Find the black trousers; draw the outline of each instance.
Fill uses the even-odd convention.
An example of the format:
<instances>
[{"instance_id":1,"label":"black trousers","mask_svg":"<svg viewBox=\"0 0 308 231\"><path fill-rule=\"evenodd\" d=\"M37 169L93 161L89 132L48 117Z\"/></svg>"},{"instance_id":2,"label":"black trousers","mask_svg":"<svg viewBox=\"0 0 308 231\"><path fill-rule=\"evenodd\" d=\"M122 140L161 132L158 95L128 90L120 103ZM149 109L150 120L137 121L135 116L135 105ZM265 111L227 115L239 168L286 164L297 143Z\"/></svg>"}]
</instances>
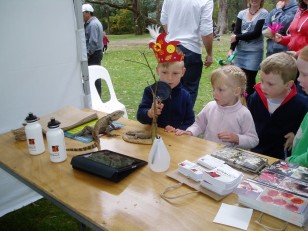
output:
<instances>
[{"instance_id":1,"label":"black trousers","mask_svg":"<svg viewBox=\"0 0 308 231\"><path fill-rule=\"evenodd\" d=\"M248 95L249 96L254 93L255 89L254 91L254 86L256 83L256 78L258 71L254 71L243 69L241 69L245 72L247 81L246 88L246 92Z\"/></svg>"},{"instance_id":2,"label":"black trousers","mask_svg":"<svg viewBox=\"0 0 308 231\"><path fill-rule=\"evenodd\" d=\"M178 46L185 55L184 59L184 63L186 70L185 74L181 80L182 83L184 88L190 93L192 101L192 102L193 107L197 98L199 87L199 85L202 73L203 65L201 54L198 54L189 50L184 47L180 45Z\"/></svg>"},{"instance_id":3,"label":"black trousers","mask_svg":"<svg viewBox=\"0 0 308 231\"><path fill-rule=\"evenodd\" d=\"M93 53L93 54L88 57L88 66L95 65L101 65L101 61L103 57L103 55L102 50L98 50ZM95 85L99 95L101 96L101 80L96 80Z\"/></svg>"}]
</instances>

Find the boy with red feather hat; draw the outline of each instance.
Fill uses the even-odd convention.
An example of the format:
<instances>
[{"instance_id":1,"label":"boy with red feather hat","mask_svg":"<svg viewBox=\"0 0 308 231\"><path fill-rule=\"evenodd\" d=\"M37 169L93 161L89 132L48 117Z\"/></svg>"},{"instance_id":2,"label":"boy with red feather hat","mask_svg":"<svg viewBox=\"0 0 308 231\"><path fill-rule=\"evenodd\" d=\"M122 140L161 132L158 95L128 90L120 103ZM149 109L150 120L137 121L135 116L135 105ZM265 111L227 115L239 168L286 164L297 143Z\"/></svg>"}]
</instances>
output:
<instances>
[{"instance_id":1,"label":"boy with red feather hat","mask_svg":"<svg viewBox=\"0 0 308 231\"><path fill-rule=\"evenodd\" d=\"M181 44L177 41L172 41L166 42L165 37L166 37L166 33L159 34L159 27L153 28L148 27L150 33L155 40L148 45L153 50L158 62L156 69L156 71L159 77L159 81L166 83L170 86L171 90L170 96L163 100L159 100L156 104L156 114L154 114L153 93L155 86L159 88L159 84L148 86L144 89L142 100L138 108L137 115L137 120L144 124L151 124L154 116L157 116L157 123L158 127L164 128L166 132L173 132L177 129L185 129L194 123L195 117L193 110L192 100L188 91L183 88L180 81L185 72L184 61L184 55L177 46L177 45Z\"/></svg>"}]
</instances>

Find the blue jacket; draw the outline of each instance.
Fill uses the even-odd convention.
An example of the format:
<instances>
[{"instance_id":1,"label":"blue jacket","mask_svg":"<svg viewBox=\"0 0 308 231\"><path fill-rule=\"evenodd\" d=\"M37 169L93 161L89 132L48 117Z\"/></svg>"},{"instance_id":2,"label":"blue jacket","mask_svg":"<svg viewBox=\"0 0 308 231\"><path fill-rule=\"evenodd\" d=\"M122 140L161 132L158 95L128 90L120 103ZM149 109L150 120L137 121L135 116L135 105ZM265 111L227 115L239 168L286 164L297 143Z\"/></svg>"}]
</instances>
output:
<instances>
[{"instance_id":1,"label":"blue jacket","mask_svg":"<svg viewBox=\"0 0 308 231\"><path fill-rule=\"evenodd\" d=\"M282 8L276 9L276 8L271 11L265 21L263 28L263 30L266 29L268 24L270 25L274 22L281 24L284 27L278 31L282 35L286 35L286 33L290 25L293 20L296 13L298 9L298 4L295 0L291 0L290 3L285 6L281 9ZM267 51L266 56L272 55L272 54L288 50L288 47L274 42L272 39L267 39Z\"/></svg>"},{"instance_id":2,"label":"blue jacket","mask_svg":"<svg viewBox=\"0 0 308 231\"><path fill-rule=\"evenodd\" d=\"M89 55L93 55L94 52L100 50L102 50L103 44L102 46L103 32L103 27L100 21L94 16L93 15L84 25L86 42L87 54Z\"/></svg>"},{"instance_id":3,"label":"blue jacket","mask_svg":"<svg viewBox=\"0 0 308 231\"><path fill-rule=\"evenodd\" d=\"M259 139L259 144L254 148L250 150L259 153L280 159L285 159L284 150L284 144L286 140L284 137L287 133L291 132L296 133L304 117L308 110L308 105L307 98L301 94L297 94L295 85L293 85L292 90L279 107L275 110L273 114L269 114L267 100L260 88L260 83L254 86L256 91L249 97L247 106L253 117Z\"/></svg>"},{"instance_id":4,"label":"blue jacket","mask_svg":"<svg viewBox=\"0 0 308 231\"><path fill-rule=\"evenodd\" d=\"M192 101L189 93L183 88L181 82L178 86L172 89L170 97L162 102L165 105L160 116L159 114L157 121L158 127L164 128L168 125L184 130L194 123L195 117L193 110ZM152 124L152 119L147 116L147 111L150 109L153 102L153 97L151 91L151 85L145 88L142 100L139 106L137 113L137 120L144 124Z\"/></svg>"}]
</instances>

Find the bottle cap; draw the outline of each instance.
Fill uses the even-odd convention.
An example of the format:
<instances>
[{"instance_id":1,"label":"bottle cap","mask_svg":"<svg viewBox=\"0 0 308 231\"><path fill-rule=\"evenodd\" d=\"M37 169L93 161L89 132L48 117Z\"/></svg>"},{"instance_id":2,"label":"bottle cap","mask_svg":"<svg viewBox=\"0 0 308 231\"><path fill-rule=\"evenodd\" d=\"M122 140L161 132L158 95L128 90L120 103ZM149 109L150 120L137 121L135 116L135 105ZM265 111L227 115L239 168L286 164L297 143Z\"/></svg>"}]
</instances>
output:
<instances>
[{"instance_id":1,"label":"bottle cap","mask_svg":"<svg viewBox=\"0 0 308 231\"><path fill-rule=\"evenodd\" d=\"M55 128L59 127L60 123L59 121L55 120L55 119L53 116L50 121L48 123L48 128Z\"/></svg>"},{"instance_id":2,"label":"bottle cap","mask_svg":"<svg viewBox=\"0 0 308 231\"><path fill-rule=\"evenodd\" d=\"M30 112L29 113L25 120L26 120L27 123L31 123L39 120L40 119L36 116L32 114L34 113Z\"/></svg>"}]
</instances>

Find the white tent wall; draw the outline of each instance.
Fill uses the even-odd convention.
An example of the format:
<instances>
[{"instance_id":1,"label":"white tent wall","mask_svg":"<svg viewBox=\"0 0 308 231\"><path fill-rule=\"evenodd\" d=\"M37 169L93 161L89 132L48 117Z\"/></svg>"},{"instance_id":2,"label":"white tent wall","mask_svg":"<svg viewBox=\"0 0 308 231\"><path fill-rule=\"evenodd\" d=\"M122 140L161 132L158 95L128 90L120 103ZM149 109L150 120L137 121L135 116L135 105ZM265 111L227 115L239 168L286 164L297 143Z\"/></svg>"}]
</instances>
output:
<instances>
[{"instance_id":1,"label":"white tent wall","mask_svg":"<svg viewBox=\"0 0 308 231\"><path fill-rule=\"evenodd\" d=\"M84 108L83 99L84 94L83 92L81 78L81 67L77 51L76 36L77 27L73 0L45 0L43 1L31 0L24 1L16 0L2 2L0 10L0 26L1 30L0 43L0 60L1 80L0 91L2 96L0 100L1 111L0 116L0 134L14 128L20 127L29 111L39 116L50 113L66 105L72 105L80 108Z\"/></svg>"},{"instance_id":2,"label":"white tent wall","mask_svg":"<svg viewBox=\"0 0 308 231\"><path fill-rule=\"evenodd\" d=\"M88 99L84 95L81 74L81 64L84 73L88 73L85 62L80 63L79 50L85 50L82 36L83 30L76 27L82 23L81 0L46 0L42 1L32 0L23 1L19 0L10 0L1 2L0 13L0 62L1 78L0 90L1 94L0 101L0 134L21 126L29 111L39 116L51 113L66 105L70 105L80 108L84 108L84 99ZM4 171L0 169L0 216L26 205L42 197ZM79 10L76 21L75 8Z\"/></svg>"}]
</instances>

